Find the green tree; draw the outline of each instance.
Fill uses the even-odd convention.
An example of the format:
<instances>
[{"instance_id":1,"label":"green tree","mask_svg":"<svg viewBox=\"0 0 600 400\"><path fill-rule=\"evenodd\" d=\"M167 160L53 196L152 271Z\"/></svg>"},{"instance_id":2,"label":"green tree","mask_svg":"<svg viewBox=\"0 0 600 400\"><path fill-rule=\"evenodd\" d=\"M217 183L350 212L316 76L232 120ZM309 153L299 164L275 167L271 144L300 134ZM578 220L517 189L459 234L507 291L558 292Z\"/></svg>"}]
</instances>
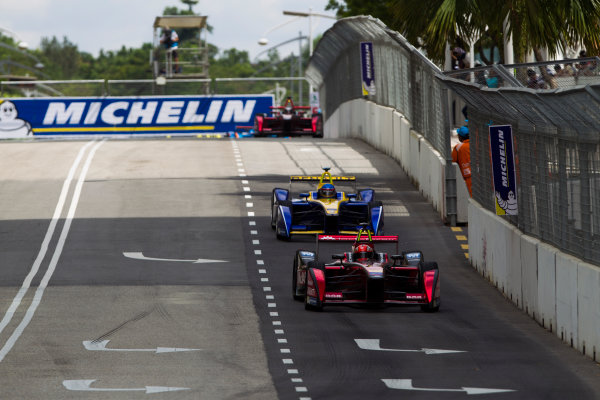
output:
<instances>
[{"instance_id":1,"label":"green tree","mask_svg":"<svg viewBox=\"0 0 600 400\"><path fill-rule=\"evenodd\" d=\"M43 37L41 41L41 53L46 60L45 72L52 76L55 79L72 79L77 78L78 70L81 63L81 56L76 45L71 42L64 36L61 43L54 35L52 38Z\"/></svg>"}]
</instances>

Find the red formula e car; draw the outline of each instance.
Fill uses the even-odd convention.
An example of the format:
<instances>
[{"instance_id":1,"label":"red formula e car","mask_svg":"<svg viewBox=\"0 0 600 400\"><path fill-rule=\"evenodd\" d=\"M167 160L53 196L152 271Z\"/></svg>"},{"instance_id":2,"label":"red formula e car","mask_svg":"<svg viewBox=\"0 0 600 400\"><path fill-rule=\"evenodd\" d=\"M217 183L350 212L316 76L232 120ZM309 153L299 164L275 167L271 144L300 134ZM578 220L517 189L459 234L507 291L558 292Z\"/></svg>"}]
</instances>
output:
<instances>
[{"instance_id":1,"label":"red formula e car","mask_svg":"<svg viewBox=\"0 0 600 400\"><path fill-rule=\"evenodd\" d=\"M398 253L398 236L373 236L366 227L355 235L318 235L316 251L297 250L293 265L293 297L297 300L304 300L306 309L320 310L325 306L355 304L375 305L379 304L420 305L423 311L438 311L440 304L440 277L437 262L425 262L421 251L406 251ZM326 263L319 260L319 244L323 242L353 242L351 251L332 255L333 262ZM386 252L375 252L375 244L396 243L396 254L389 256Z\"/></svg>"},{"instance_id":2,"label":"red formula e car","mask_svg":"<svg viewBox=\"0 0 600 400\"><path fill-rule=\"evenodd\" d=\"M310 110L310 106L296 106L289 96L284 105L271 107L271 117L264 114L258 114L255 116L254 137L269 136L288 136L311 135L318 138L323 138L323 120L321 114L314 114L310 117L305 114Z\"/></svg>"}]
</instances>

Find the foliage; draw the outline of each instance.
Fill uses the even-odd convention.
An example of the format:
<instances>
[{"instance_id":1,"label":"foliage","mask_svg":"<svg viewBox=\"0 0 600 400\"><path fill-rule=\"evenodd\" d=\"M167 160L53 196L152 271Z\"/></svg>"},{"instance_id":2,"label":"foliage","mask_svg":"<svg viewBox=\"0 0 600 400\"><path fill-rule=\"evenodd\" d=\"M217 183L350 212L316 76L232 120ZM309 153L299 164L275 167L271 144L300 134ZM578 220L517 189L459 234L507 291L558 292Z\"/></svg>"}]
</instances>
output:
<instances>
[{"instance_id":1,"label":"foliage","mask_svg":"<svg viewBox=\"0 0 600 400\"><path fill-rule=\"evenodd\" d=\"M582 44L587 50L588 55L600 54L600 37L598 33L598 25L600 21L600 1L596 0L435 0L391 0L387 1L351 0L329 0L328 9L336 10L339 17L365 14L369 14L382 20L387 26L402 33L410 42L423 48L433 60L440 63L444 61L447 43L453 46L462 44L482 38L486 46L493 48L502 48L504 37L504 23L508 21L508 32L512 37L516 62L524 61L526 54L532 51L540 57L540 48L547 48L549 56L553 56L569 47L577 47ZM481 47L474 49L482 54Z\"/></svg>"}]
</instances>

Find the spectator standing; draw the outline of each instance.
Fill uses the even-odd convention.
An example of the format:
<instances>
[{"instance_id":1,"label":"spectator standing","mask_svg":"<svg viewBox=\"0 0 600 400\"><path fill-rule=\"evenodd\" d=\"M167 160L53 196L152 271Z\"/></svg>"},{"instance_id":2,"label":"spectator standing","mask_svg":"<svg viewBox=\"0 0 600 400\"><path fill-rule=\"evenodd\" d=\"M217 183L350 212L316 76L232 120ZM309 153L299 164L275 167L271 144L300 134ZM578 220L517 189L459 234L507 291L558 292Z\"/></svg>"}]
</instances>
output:
<instances>
[{"instance_id":1,"label":"spectator standing","mask_svg":"<svg viewBox=\"0 0 600 400\"><path fill-rule=\"evenodd\" d=\"M469 131L467 126L461 126L457 131L458 137L460 142L453 148L452 153L452 161L457 163L469 191L470 196L472 196L471 181L470 149L469 138Z\"/></svg>"},{"instance_id":2,"label":"spectator standing","mask_svg":"<svg viewBox=\"0 0 600 400\"><path fill-rule=\"evenodd\" d=\"M178 35L175 30L166 27L163 31L160 39L160 43L164 46L167 51L171 53L171 57L173 64L173 72L179 72L178 59L178 45L179 39Z\"/></svg>"}]
</instances>

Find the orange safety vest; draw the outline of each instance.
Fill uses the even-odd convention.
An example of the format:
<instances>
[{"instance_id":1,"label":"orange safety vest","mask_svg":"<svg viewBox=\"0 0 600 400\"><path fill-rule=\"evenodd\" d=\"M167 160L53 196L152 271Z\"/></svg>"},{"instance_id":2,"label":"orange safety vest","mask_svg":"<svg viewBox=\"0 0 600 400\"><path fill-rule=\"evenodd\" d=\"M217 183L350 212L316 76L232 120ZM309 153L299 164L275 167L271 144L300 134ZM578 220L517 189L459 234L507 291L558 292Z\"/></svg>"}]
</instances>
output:
<instances>
[{"instance_id":1,"label":"orange safety vest","mask_svg":"<svg viewBox=\"0 0 600 400\"><path fill-rule=\"evenodd\" d=\"M472 195L471 188L471 177L470 154L470 148L469 139L467 139L462 142L458 143L454 148L452 152L452 161L458 163L460 169L463 177L467 185L470 194Z\"/></svg>"}]
</instances>

